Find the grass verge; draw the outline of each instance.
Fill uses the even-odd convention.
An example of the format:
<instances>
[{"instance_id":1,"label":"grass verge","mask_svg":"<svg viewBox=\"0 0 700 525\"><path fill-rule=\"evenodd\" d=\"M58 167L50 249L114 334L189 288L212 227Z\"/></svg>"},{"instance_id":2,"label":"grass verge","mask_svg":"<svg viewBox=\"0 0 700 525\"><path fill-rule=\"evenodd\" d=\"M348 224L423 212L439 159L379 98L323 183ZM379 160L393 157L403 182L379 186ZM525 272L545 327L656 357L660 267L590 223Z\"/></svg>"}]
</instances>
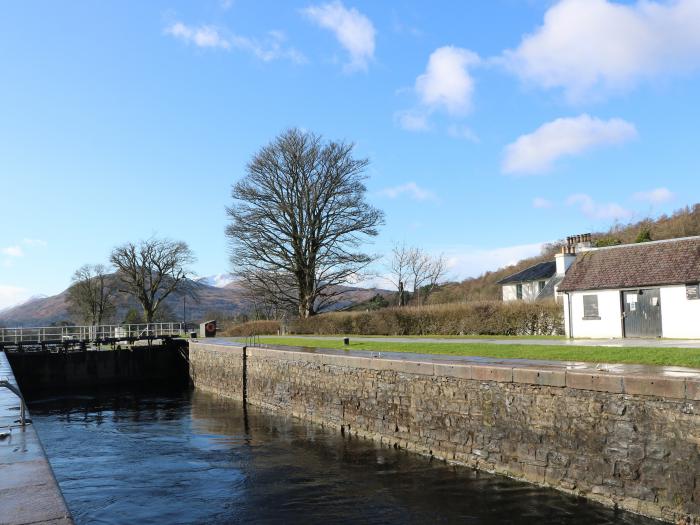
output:
<instances>
[{"instance_id":1,"label":"grass verge","mask_svg":"<svg viewBox=\"0 0 700 525\"><path fill-rule=\"evenodd\" d=\"M342 339L307 339L264 336L260 337L261 343L280 345L359 350L382 352L405 352L462 356L478 356L500 358L513 358L570 361L580 361L594 363L619 363L676 366L700 368L700 348L598 347L551 345L492 344L486 343L448 343L412 342L400 343L383 341L379 338L375 341L352 341L349 347L344 346Z\"/></svg>"}]
</instances>

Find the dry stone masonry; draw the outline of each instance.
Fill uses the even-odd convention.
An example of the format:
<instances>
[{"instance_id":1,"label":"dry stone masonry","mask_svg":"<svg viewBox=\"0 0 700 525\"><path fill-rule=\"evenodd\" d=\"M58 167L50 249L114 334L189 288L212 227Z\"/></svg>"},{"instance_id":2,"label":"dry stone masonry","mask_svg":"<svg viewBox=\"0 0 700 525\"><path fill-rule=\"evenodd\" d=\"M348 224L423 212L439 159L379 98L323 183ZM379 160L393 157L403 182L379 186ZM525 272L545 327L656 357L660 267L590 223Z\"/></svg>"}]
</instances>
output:
<instances>
[{"instance_id":1,"label":"dry stone masonry","mask_svg":"<svg viewBox=\"0 0 700 525\"><path fill-rule=\"evenodd\" d=\"M552 366L465 364L424 360L408 360L352 355L334 351L314 352L265 348L244 348L232 345L195 343L190 344L190 368L195 387L229 397L246 398L247 402L422 454L551 487L673 523L700 524L700 383L692 375L675 377L610 372Z\"/></svg>"}]
</instances>

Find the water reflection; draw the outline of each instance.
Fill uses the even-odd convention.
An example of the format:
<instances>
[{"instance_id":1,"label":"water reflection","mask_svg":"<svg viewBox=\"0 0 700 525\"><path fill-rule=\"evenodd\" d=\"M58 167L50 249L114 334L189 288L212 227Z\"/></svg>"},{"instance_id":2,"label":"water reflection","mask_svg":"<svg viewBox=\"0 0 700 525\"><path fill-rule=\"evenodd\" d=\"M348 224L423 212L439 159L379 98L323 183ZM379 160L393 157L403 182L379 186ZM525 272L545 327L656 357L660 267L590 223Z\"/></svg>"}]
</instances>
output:
<instances>
[{"instance_id":1,"label":"water reflection","mask_svg":"<svg viewBox=\"0 0 700 525\"><path fill-rule=\"evenodd\" d=\"M30 404L32 416L60 484L77 523L306 523L365 523L592 524L656 523L552 491L457 467L380 446L368 440L344 437L340 433L249 407L245 415L241 403L199 392L111 392L87 396L34 399Z\"/></svg>"}]
</instances>

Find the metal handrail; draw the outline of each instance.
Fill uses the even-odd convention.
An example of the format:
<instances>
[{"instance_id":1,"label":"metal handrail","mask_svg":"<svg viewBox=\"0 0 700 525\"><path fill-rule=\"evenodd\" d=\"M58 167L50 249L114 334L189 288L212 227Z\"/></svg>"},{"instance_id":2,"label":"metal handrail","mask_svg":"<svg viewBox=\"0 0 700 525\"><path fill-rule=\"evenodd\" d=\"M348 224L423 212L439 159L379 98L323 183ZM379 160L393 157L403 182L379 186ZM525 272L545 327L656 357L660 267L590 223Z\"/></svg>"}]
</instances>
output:
<instances>
[{"instance_id":1,"label":"metal handrail","mask_svg":"<svg viewBox=\"0 0 700 525\"><path fill-rule=\"evenodd\" d=\"M183 333L185 324L181 323L170 322L166 323L148 323L117 325L67 326L54 327L0 328L0 343L11 344L19 344L27 342L38 343L53 342L64 342L114 340L149 337L156 338L177 336Z\"/></svg>"},{"instance_id":2,"label":"metal handrail","mask_svg":"<svg viewBox=\"0 0 700 525\"><path fill-rule=\"evenodd\" d=\"M0 380L0 388L4 387L8 389L19 397L20 401L20 425L24 427L26 424L26 404L24 399L19 389L12 384L6 380Z\"/></svg>"}]
</instances>

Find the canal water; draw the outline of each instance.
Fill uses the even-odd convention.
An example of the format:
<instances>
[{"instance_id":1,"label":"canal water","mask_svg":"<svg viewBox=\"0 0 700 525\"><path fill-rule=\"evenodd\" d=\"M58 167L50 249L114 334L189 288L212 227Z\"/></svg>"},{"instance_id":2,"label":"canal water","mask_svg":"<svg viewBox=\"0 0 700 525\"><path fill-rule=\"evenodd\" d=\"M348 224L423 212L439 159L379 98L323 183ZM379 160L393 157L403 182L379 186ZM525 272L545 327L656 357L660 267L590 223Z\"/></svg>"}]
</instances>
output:
<instances>
[{"instance_id":1,"label":"canal water","mask_svg":"<svg viewBox=\"0 0 700 525\"><path fill-rule=\"evenodd\" d=\"M77 524L239 524L321 524L453 523L476 524L651 524L656 522L609 509L576 497L425 458L404 451L383 447L369 440L348 437L334 431L249 407L245 411L241 403L196 391L183 390L161 391L110 391L87 395L39 396L30 401L31 414L65 498Z\"/></svg>"}]
</instances>

